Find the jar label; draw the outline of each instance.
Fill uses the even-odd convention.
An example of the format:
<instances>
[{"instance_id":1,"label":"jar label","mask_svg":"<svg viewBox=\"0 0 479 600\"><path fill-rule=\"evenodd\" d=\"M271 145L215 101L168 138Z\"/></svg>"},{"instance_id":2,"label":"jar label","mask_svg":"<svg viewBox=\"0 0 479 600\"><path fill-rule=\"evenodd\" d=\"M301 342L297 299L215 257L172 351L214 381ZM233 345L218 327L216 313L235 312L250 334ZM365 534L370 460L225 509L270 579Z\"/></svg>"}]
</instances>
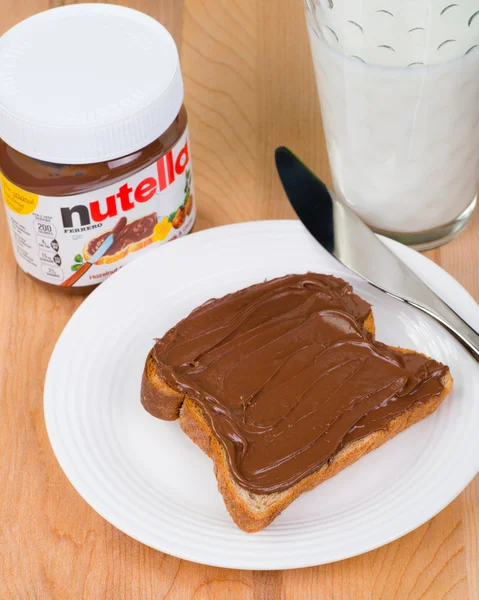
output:
<instances>
[{"instance_id":1,"label":"jar label","mask_svg":"<svg viewBox=\"0 0 479 600\"><path fill-rule=\"evenodd\" d=\"M23 190L1 176L2 189L16 260L25 272L45 282L63 286L89 286L99 283L137 256L137 251L170 241L189 232L194 224L196 212L193 194L188 128L171 150L149 166L123 180L96 190L65 197L51 197L39 195Z\"/></svg>"}]
</instances>

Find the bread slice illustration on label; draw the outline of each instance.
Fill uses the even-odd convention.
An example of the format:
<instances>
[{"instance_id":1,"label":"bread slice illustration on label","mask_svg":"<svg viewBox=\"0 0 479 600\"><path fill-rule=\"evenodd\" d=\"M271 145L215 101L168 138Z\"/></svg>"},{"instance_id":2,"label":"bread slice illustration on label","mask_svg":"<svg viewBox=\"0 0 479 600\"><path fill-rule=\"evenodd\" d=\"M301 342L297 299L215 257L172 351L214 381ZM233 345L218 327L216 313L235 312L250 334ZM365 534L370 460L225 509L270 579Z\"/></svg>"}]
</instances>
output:
<instances>
[{"instance_id":1,"label":"bread slice illustration on label","mask_svg":"<svg viewBox=\"0 0 479 600\"><path fill-rule=\"evenodd\" d=\"M110 264L122 259L129 253L137 251L153 243L154 229L158 222L157 212L155 212L141 217L125 224L123 228L114 237L114 241L110 247L97 262L97 264ZM84 258L88 261L96 252L111 233L115 233L113 228L89 240L85 245L83 249Z\"/></svg>"}]
</instances>

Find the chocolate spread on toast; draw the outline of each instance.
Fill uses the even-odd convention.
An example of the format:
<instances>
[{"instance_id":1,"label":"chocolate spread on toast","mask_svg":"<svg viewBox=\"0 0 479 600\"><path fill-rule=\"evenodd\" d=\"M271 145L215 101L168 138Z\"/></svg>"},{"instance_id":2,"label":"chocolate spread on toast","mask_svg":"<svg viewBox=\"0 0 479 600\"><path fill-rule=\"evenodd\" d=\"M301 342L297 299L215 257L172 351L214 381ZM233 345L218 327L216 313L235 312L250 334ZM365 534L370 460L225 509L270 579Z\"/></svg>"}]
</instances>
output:
<instances>
[{"instance_id":1,"label":"chocolate spread on toast","mask_svg":"<svg viewBox=\"0 0 479 600\"><path fill-rule=\"evenodd\" d=\"M112 246L105 252L105 256L113 255L122 250L130 244L136 243L153 235L154 228L158 221L157 212L142 217L131 222L125 224L120 220L112 231L108 231L92 239L87 246L87 252L91 257L112 232L115 236Z\"/></svg>"},{"instance_id":2,"label":"chocolate spread on toast","mask_svg":"<svg viewBox=\"0 0 479 600\"><path fill-rule=\"evenodd\" d=\"M447 367L415 353L404 354L377 341L362 327L371 309L370 305L352 292L351 286L344 281L331 276L309 273L305 275L291 275L256 285L219 299L210 300L173 328L156 344L153 355L161 376L170 387L185 394L200 406L207 421L226 451L233 477L242 488L255 493L270 493L285 490L333 459L343 446L386 427L391 420L416 404L441 394Z\"/></svg>"}]
</instances>

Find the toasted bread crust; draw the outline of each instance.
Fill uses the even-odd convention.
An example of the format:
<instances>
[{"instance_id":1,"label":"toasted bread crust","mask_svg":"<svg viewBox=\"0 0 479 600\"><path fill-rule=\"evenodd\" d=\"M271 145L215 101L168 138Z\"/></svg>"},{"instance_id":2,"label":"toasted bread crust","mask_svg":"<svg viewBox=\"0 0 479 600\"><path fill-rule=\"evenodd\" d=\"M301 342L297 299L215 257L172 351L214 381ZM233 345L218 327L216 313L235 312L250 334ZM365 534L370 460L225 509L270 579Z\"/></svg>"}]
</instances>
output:
<instances>
[{"instance_id":1,"label":"toasted bread crust","mask_svg":"<svg viewBox=\"0 0 479 600\"><path fill-rule=\"evenodd\" d=\"M232 477L226 453L207 422L200 407L191 399L186 397L172 389L160 378L152 350L148 355L143 375L141 391L141 400L144 408L154 416L166 420L176 420L179 416L182 429L213 461L219 490L223 497L227 509L236 525L241 529L250 533L259 531L268 525L300 495L314 488L409 427L433 413L452 389L453 380L448 370L442 381L444 388L440 395L417 404L391 421L386 428L372 433L347 445L327 464L284 491L270 494L255 494L240 487ZM362 326L374 336L375 329L372 311ZM406 354L414 351L396 348Z\"/></svg>"},{"instance_id":2,"label":"toasted bread crust","mask_svg":"<svg viewBox=\"0 0 479 600\"><path fill-rule=\"evenodd\" d=\"M141 391L141 401L144 408L152 415L163 420L173 421L179 418L181 406L184 400L184 396L171 388L159 377L156 364L153 357L153 350L151 350L147 358L142 378Z\"/></svg>"},{"instance_id":3,"label":"toasted bread crust","mask_svg":"<svg viewBox=\"0 0 479 600\"><path fill-rule=\"evenodd\" d=\"M364 321L362 325L374 338L375 336L375 332L376 332L374 319L372 310L371 310Z\"/></svg>"}]
</instances>

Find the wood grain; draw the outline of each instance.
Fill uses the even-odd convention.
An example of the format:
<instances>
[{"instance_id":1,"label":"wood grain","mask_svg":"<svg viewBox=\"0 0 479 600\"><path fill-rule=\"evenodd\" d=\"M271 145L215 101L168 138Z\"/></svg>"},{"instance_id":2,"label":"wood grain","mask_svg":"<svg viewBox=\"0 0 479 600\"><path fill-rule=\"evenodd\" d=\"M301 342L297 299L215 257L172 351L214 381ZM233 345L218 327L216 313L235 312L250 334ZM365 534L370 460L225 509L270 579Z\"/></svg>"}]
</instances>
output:
<instances>
[{"instance_id":1,"label":"wood grain","mask_svg":"<svg viewBox=\"0 0 479 600\"><path fill-rule=\"evenodd\" d=\"M48 441L43 420L42 393L45 371L54 342L81 299L65 297L38 286L16 269L3 213L0 219L0 250L3 261L0 273L0 362L0 482L0 599L56 600L82 599L255 600L479 600L479 479L475 480L460 497L428 523L398 541L362 556L323 567L281 572L254 572L227 570L194 564L151 550L122 534L97 515L72 488L55 460ZM276 145L289 145L328 181L329 175L301 0L278 0L273 17L271 0L134 0L120 3L139 8L163 22L180 43L192 137L196 192L199 205L198 228L255 219L292 217L275 173L272 154ZM461 238L429 254L479 299L479 213ZM3 31L32 13L66 2L39 0L3 0L0 6L0 27Z\"/></svg>"}]
</instances>

